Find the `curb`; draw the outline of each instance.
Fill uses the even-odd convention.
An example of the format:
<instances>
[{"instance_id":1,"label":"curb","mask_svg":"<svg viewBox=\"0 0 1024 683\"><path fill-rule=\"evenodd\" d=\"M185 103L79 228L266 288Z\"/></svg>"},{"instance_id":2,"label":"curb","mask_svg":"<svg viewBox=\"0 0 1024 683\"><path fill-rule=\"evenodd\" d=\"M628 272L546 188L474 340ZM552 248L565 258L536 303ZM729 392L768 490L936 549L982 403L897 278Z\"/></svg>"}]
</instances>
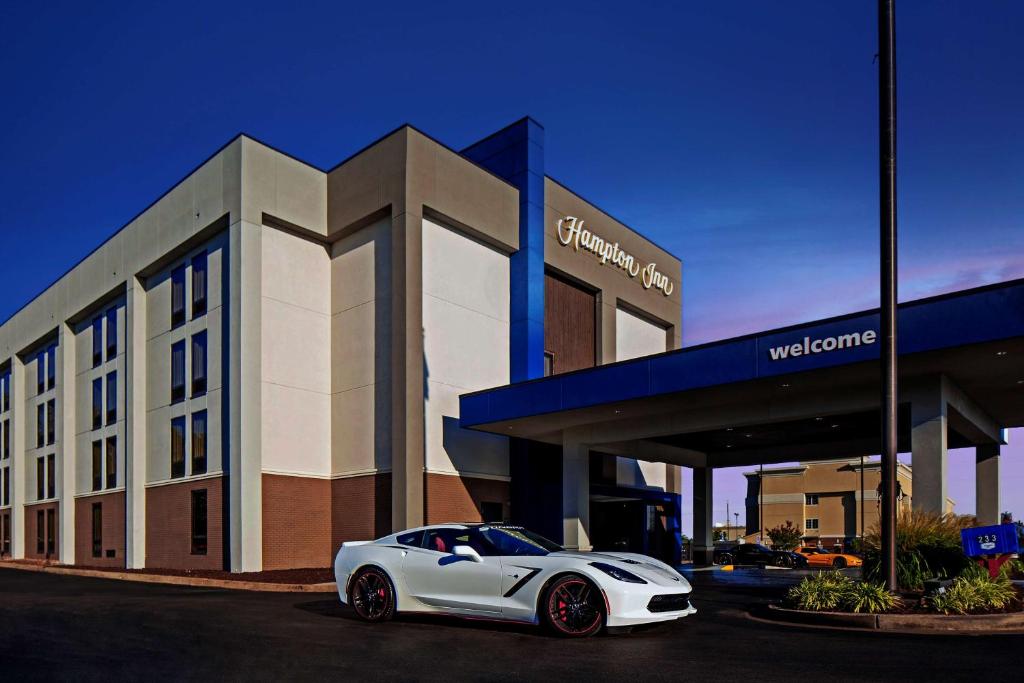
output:
<instances>
[{"instance_id":1,"label":"curb","mask_svg":"<svg viewBox=\"0 0 1024 683\"><path fill-rule=\"evenodd\" d=\"M766 610L760 610L758 616L770 620L813 627L840 628L886 632L909 633L959 634L1024 633L1024 612L984 615L902 614L866 614L831 612L812 612L790 609L769 605Z\"/></svg>"},{"instance_id":2,"label":"curb","mask_svg":"<svg viewBox=\"0 0 1024 683\"><path fill-rule=\"evenodd\" d=\"M125 581L143 583L224 589L257 592L300 593L335 593L337 590L335 582L312 584L296 584L217 579L201 577L193 577L81 569L63 566L40 565L0 562L0 569L5 569Z\"/></svg>"}]
</instances>

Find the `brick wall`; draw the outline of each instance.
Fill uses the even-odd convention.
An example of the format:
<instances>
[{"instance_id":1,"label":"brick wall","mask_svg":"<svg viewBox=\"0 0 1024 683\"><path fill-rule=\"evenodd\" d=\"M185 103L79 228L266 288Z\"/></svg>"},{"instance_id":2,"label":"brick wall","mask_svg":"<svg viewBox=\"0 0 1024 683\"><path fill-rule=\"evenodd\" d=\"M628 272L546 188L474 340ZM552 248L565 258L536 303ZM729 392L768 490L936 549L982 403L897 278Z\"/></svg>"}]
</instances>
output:
<instances>
[{"instance_id":1,"label":"brick wall","mask_svg":"<svg viewBox=\"0 0 1024 683\"><path fill-rule=\"evenodd\" d=\"M125 547L126 537L125 514L125 492L117 492L77 498L75 502L75 563L79 565L110 567L126 567ZM97 503L101 504L102 508L101 548L100 557L93 557L93 534L92 506ZM114 557L107 557L112 550Z\"/></svg>"},{"instance_id":2,"label":"brick wall","mask_svg":"<svg viewBox=\"0 0 1024 683\"><path fill-rule=\"evenodd\" d=\"M509 510L510 487L508 482L496 480L427 473L425 481L425 523L432 524L451 522L478 522L483 521L479 505L484 502L502 503L503 517L507 518Z\"/></svg>"},{"instance_id":3,"label":"brick wall","mask_svg":"<svg viewBox=\"0 0 1024 683\"><path fill-rule=\"evenodd\" d=\"M189 481L146 488L146 566L150 568L194 569L223 570L222 527L222 477L216 477L197 481ZM207 489L207 555L191 555L191 491L200 489Z\"/></svg>"},{"instance_id":4,"label":"brick wall","mask_svg":"<svg viewBox=\"0 0 1024 683\"><path fill-rule=\"evenodd\" d=\"M332 565L333 557L331 542L331 480L268 474L262 474L262 504L263 526L262 542L264 570L318 567L326 567Z\"/></svg>"},{"instance_id":5,"label":"brick wall","mask_svg":"<svg viewBox=\"0 0 1024 683\"><path fill-rule=\"evenodd\" d=\"M354 540L371 540L391 533L391 476L389 472L369 475L331 480L331 554L335 553L342 542Z\"/></svg>"},{"instance_id":6,"label":"brick wall","mask_svg":"<svg viewBox=\"0 0 1024 683\"><path fill-rule=\"evenodd\" d=\"M44 559L57 560L59 553L59 520L58 503L47 503L36 505L25 505L25 557L32 559ZM46 531L46 515L48 510L52 510L55 517L54 526L53 554L47 554ZM38 552L37 537L37 515L38 511L43 511L44 515L43 525L44 545L42 553Z\"/></svg>"}]
</instances>

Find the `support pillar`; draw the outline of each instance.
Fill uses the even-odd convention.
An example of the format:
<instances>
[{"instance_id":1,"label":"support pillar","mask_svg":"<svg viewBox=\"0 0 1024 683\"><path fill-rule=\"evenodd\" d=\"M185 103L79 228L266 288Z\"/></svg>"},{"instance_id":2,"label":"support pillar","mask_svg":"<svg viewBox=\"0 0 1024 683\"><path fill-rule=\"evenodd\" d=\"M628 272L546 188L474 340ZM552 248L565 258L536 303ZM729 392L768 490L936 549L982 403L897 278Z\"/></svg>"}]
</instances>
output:
<instances>
[{"instance_id":1,"label":"support pillar","mask_svg":"<svg viewBox=\"0 0 1024 683\"><path fill-rule=\"evenodd\" d=\"M911 419L912 427L911 438L913 477L912 503L914 510L939 514L946 513L948 493L947 406L941 379L929 385L925 391L913 396L911 408Z\"/></svg>"},{"instance_id":2,"label":"support pillar","mask_svg":"<svg viewBox=\"0 0 1024 683\"><path fill-rule=\"evenodd\" d=\"M568 550L592 550L589 538L589 493L589 449L586 445L573 440L566 439L563 443L562 464L563 471L562 476L563 544Z\"/></svg>"},{"instance_id":3,"label":"support pillar","mask_svg":"<svg viewBox=\"0 0 1024 683\"><path fill-rule=\"evenodd\" d=\"M713 544L712 533L713 511L713 468L693 468L693 548L692 557L694 565L704 565L711 564L713 560Z\"/></svg>"},{"instance_id":4,"label":"support pillar","mask_svg":"<svg viewBox=\"0 0 1024 683\"><path fill-rule=\"evenodd\" d=\"M999 523L1000 519L999 471L1000 467L1000 444L984 444L976 447L976 517L979 525L994 525Z\"/></svg>"},{"instance_id":5,"label":"support pillar","mask_svg":"<svg viewBox=\"0 0 1024 683\"><path fill-rule=\"evenodd\" d=\"M122 450L124 459L126 543L126 567L132 569L145 568L146 528L147 415L146 407L147 381L146 291L140 279L130 277L126 291L125 328L126 376L124 381L126 432L125 446Z\"/></svg>"},{"instance_id":6,"label":"support pillar","mask_svg":"<svg viewBox=\"0 0 1024 683\"><path fill-rule=\"evenodd\" d=\"M74 332L67 323L60 323L58 330L58 343L56 352L57 370L56 410L57 420L56 436L59 444L59 455L57 459L59 504L58 557L62 564L75 564L76 464L76 436L78 432L76 418L76 353Z\"/></svg>"}]
</instances>

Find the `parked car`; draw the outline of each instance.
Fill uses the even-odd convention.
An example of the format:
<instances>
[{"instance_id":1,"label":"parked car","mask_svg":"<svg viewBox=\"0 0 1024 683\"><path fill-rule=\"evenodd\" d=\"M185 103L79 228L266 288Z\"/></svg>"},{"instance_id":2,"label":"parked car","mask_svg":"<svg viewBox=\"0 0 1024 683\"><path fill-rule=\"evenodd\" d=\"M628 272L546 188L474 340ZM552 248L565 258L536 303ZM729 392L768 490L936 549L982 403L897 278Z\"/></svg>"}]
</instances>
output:
<instances>
[{"instance_id":1,"label":"parked car","mask_svg":"<svg viewBox=\"0 0 1024 683\"><path fill-rule=\"evenodd\" d=\"M816 547L809 546L799 548L796 552L807 559L810 567L831 567L834 569L843 569L849 567L858 567L862 566L862 559L855 555L844 553L838 553Z\"/></svg>"},{"instance_id":2,"label":"parked car","mask_svg":"<svg viewBox=\"0 0 1024 683\"><path fill-rule=\"evenodd\" d=\"M593 635L605 627L623 627L677 619L697 612L690 602L691 585L675 569L651 557L627 552L573 552L521 527L501 524L447 524L407 530L372 541L343 542L334 564L340 601L351 606L358 617L371 622L387 621L395 612L424 612L548 625L558 635L577 637Z\"/></svg>"},{"instance_id":3,"label":"parked car","mask_svg":"<svg viewBox=\"0 0 1024 683\"><path fill-rule=\"evenodd\" d=\"M774 550L763 545L752 543L745 543L730 547L715 548L713 562L720 565L749 566L772 566L792 568L808 568L808 561L806 557L794 552L778 550Z\"/></svg>"}]
</instances>

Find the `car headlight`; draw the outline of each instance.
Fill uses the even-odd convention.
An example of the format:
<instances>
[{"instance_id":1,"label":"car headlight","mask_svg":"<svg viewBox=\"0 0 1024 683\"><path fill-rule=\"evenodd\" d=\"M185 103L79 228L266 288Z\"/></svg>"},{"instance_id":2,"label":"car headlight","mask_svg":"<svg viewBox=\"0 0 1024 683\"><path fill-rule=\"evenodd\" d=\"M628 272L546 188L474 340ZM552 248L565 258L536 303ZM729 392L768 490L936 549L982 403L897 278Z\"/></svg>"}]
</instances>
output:
<instances>
[{"instance_id":1,"label":"car headlight","mask_svg":"<svg viewBox=\"0 0 1024 683\"><path fill-rule=\"evenodd\" d=\"M631 583L646 584L647 581L626 570L616 567L612 565L600 562L593 562L589 565L618 580Z\"/></svg>"}]
</instances>

